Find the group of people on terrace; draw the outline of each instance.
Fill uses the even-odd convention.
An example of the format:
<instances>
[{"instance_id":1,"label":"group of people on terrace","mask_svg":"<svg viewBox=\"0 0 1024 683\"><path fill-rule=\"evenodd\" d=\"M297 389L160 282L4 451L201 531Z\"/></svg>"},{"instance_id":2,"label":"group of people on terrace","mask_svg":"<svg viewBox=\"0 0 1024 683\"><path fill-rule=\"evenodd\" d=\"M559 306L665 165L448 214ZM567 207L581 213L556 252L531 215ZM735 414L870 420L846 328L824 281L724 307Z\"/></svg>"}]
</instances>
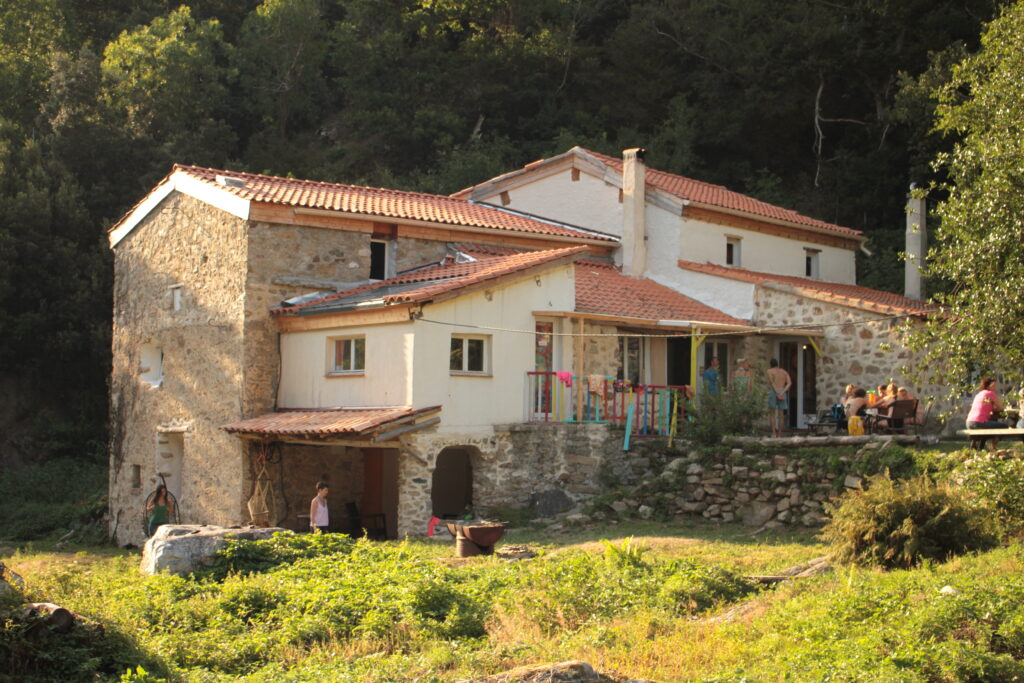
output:
<instances>
[{"instance_id":1,"label":"group of people on terrace","mask_svg":"<svg viewBox=\"0 0 1024 683\"><path fill-rule=\"evenodd\" d=\"M848 425L852 422L854 426L850 432L860 431L859 426L871 416L886 422L892 415L893 405L898 401L912 401L916 399L906 387L898 386L894 383L876 385L876 389L871 390L851 384L847 385L838 404L842 413L840 420ZM894 428L902 428L905 423L920 424L922 419L922 408L920 402L917 402L914 414L905 418L892 419L890 426Z\"/></svg>"}]
</instances>

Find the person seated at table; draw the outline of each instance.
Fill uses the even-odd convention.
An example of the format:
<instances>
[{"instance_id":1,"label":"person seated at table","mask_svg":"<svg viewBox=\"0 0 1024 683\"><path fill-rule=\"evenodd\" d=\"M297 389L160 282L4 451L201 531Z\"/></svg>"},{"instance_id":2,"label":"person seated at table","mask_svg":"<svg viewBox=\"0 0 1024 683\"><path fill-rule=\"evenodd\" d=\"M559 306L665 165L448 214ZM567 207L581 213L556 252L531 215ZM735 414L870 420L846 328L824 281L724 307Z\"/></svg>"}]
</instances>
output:
<instances>
[{"instance_id":1,"label":"person seated at table","mask_svg":"<svg viewBox=\"0 0 1024 683\"><path fill-rule=\"evenodd\" d=\"M887 385L879 385L880 393L880 399L876 401L873 407L878 408L881 414L888 414L888 409L897 398L898 387L894 382Z\"/></svg>"},{"instance_id":2,"label":"person seated at table","mask_svg":"<svg viewBox=\"0 0 1024 683\"><path fill-rule=\"evenodd\" d=\"M996 379L990 376L982 379L979 385L979 390L973 398L971 409L966 420L967 429L1004 429L1009 427L1006 423L990 419L993 413L1004 410L1004 405L997 394L998 385ZM999 439L994 437L990 442L993 447L998 443Z\"/></svg>"},{"instance_id":3,"label":"person seated at table","mask_svg":"<svg viewBox=\"0 0 1024 683\"><path fill-rule=\"evenodd\" d=\"M867 415L866 411L868 407L868 402L867 393L865 389L857 387L854 390L853 396L847 402L845 406L845 413L847 420L851 417L856 416L863 418Z\"/></svg>"},{"instance_id":4,"label":"person seated at table","mask_svg":"<svg viewBox=\"0 0 1024 683\"><path fill-rule=\"evenodd\" d=\"M844 410L847 402L853 398L853 394L857 387L852 384L847 384L838 402L839 405L843 406Z\"/></svg>"}]
</instances>

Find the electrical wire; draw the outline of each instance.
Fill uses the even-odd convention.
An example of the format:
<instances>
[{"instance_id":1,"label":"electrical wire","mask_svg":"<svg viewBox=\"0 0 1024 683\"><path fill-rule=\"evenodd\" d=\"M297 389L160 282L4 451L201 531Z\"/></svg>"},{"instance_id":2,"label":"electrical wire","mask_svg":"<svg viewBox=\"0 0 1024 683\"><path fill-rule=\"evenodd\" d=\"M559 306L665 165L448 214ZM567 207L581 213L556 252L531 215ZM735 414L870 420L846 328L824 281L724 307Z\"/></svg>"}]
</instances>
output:
<instances>
[{"instance_id":1,"label":"electrical wire","mask_svg":"<svg viewBox=\"0 0 1024 683\"><path fill-rule=\"evenodd\" d=\"M867 318L836 323L802 324L751 327L749 331L743 330L716 331L655 334L629 333L590 333L586 332L582 334L570 332L545 332L540 334L564 337L577 337L646 338L683 338L749 335L757 335L774 330L794 330L799 331L814 330L851 325L856 326L914 317L918 317L920 313L891 314L878 318ZM528 330L442 321L420 317L415 320L444 326L465 328L490 331L535 335L539 333L535 330Z\"/></svg>"}]
</instances>

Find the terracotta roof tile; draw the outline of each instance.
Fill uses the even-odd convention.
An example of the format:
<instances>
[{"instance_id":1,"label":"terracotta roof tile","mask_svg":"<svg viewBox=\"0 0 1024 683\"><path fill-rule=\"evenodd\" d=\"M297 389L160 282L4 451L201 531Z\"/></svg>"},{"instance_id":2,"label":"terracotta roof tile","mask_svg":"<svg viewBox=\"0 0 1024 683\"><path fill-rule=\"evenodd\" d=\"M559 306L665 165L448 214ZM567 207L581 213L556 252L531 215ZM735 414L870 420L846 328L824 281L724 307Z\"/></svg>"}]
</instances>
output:
<instances>
[{"instance_id":1,"label":"terracotta roof tile","mask_svg":"<svg viewBox=\"0 0 1024 683\"><path fill-rule=\"evenodd\" d=\"M246 200L314 209L322 209L384 218L417 220L457 226L485 228L503 231L614 242L616 238L577 230L461 199L430 194L279 177L176 164L174 169ZM217 176L238 179L239 185L217 183Z\"/></svg>"},{"instance_id":2,"label":"terracotta roof tile","mask_svg":"<svg viewBox=\"0 0 1024 683\"><path fill-rule=\"evenodd\" d=\"M754 271L738 268L680 260L678 264L680 268L755 284L768 284L775 283L791 287L808 297L852 307L924 315L938 310L930 303L907 298L898 294L876 290L857 285L827 282L800 277L779 275Z\"/></svg>"},{"instance_id":3,"label":"terracotta roof tile","mask_svg":"<svg viewBox=\"0 0 1024 683\"><path fill-rule=\"evenodd\" d=\"M576 312L592 313L653 320L682 320L722 324L749 326L747 322L728 315L648 279L630 277L620 273L610 264L589 260L576 262Z\"/></svg>"},{"instance_id":4,"label":"terracotta roof tile","mask_svg":"<svg viewBox=\"0 0 1024 683\"><path fill-rule=\"evenodd\" d=\"M295 306L275 309L271 313L282 314L304 312L309 315L321 308L328 308L322 312L334 312L329 305L342 299L353 300L368 300L379 297L382 305L412 303L425 300L472 286L505 277L527 269L548 264L555 265L561 260L568 262L585 253L588 248L580 246L560 249L515 253L508 256L497 256L459 264L445 264L406 273L387 280L340 292Z\"/></svg>"},{"instance_id":5,"label":"terracotta roof tile","mask_svg":"<svg viewBox=\"0 0 1024 683\"><path fill-rule=\"evenodd\" d=\"M825 230L851 236L861 236L861 231L815 219L787 209L732 191L725 187L658 170L648 166L646 170L646 179L647 183L681 199L749 214ZM621 173L623 166L622 159L586 150L582 150Z\"/></svg>"},{"instance_id":6,"label":"terracotta roof tile","mask_svg":"<svg viewBox=\"0 0 1024 683\"><path fill-rule=\"evenodd\" d=\"M307 436L356 435L382 427L397 419L428 411L438 410L439 406L414 410L407 407L349 408L311 410L291 410L274 412L222 426L226 432L256 434L271 436Z\"/></svg>"}]
</instances>

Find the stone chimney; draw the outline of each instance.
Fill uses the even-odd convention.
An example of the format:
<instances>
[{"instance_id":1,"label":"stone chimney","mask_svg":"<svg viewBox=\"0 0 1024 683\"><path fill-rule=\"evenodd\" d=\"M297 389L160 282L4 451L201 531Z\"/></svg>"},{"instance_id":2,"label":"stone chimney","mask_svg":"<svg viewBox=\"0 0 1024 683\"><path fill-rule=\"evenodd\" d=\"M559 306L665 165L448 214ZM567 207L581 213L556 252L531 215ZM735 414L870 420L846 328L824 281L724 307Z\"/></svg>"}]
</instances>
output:
<instances>
[{"instance_id":1,"label":"stone chimney","mask_svg":"<svg viewBox=\"0 0 1024 683\"><path fill-rule=\"evenodd\" d=\"M923 300L925 296L923 279L920 269L924 265L927 252L926 209L926 200L922 198L917 198L912 195L917 186L912 184L908 195L906 213L905 251L907 255L905 266L905 296L912 299Z\"/></svg>"},{"instance_id":2,"label":"stone chimney","mask_svg":"<svg viewBox=\"0 0 1024 683\"><path fill-rule=\"evenodd\" d=\"M645 178L646 168L644 162L645 148L631 148L623 151L623 168L622 185L623 197L622 256L622 272L628 276L641 277L646 267L646 257Z\"/></svg>"}]
</instances>

